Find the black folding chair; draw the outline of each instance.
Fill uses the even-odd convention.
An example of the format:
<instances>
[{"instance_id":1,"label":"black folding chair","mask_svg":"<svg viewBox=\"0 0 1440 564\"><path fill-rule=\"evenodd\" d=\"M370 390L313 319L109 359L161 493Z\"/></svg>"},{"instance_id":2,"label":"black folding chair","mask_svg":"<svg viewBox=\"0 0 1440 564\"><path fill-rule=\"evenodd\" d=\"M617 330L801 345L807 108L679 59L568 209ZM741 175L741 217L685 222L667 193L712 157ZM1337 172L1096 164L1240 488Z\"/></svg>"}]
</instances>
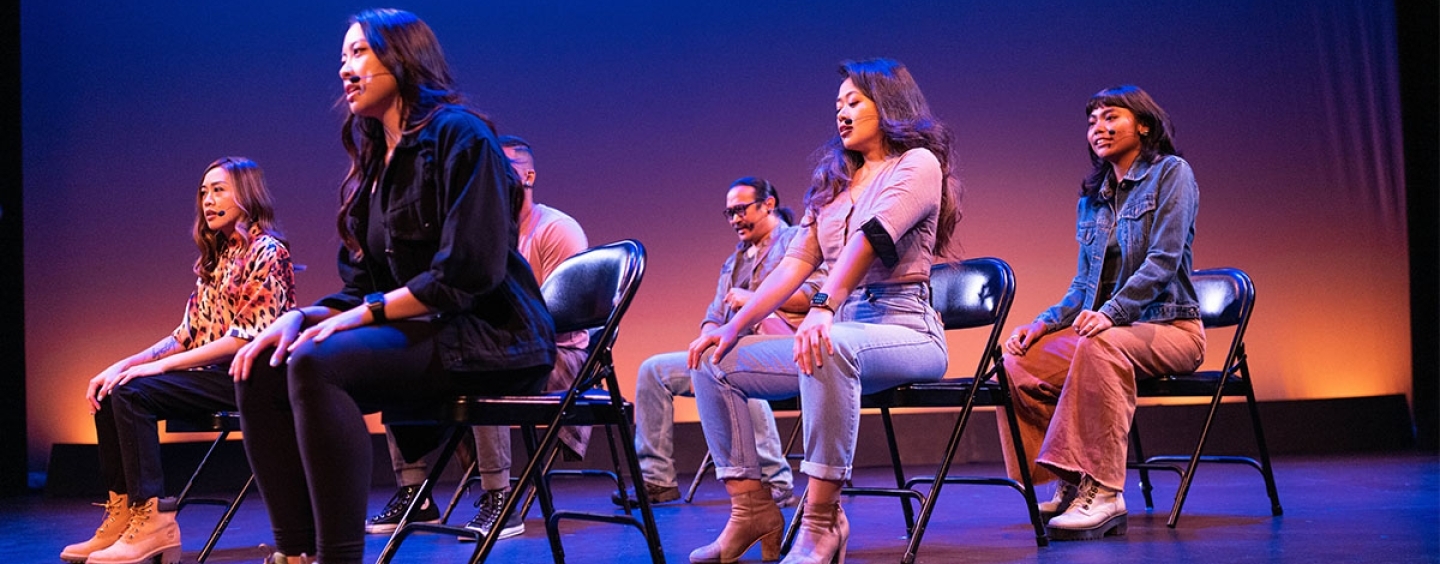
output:
<instances>
[{"instance_id":1,"label":"black folding chair","mask_svg":"<svg viewBox=\"0 0 1440 564\"><path fill-rule=\"evenodd\" d=\"M633 405L621 398L611 356L620 323L641 282L645 264L645 250L638 241L624 240L584 251L561 263L540 288L559 332L602 328L592 345L592 352L571 387L563 393L535 396L460 396L427 409L386 412L385 424L445 425L451 428L438 460L433 466L415 499L426 500L460 442L468 438L468 425L519 425L531 456L517 480L521 487L534 487L544 513L554 562L565 562L558 525L563 518L633 525L646 536L652 562L659 564L664 562L658 531L647 497L639 495L641 518L637 520L628 510L624 515L556 511L544 476L560 452L558 436L562 425L611 425L619 431L630 480L639 492L644 492L633 442ZM377 562L389 563L404 540L416 530L468 536L479 540L468 562L474 564L483 561L494 547L502 527L495 527L482 539L476 532L464 528L411 522L419 503L412 503ZM509 496L498 519L502 524L517 507L522 495ZM542 439L534 441L537 426L547 427Z\"/></svg>"},{"instance_id":2,"label":"black folding chair","mask_svg":"<svg viewBox=\"0 0 1440 564\"><path fill-rule=\"evenodd\" d=\"M196 497L191 495L193 487L204 471L218 447L226 441L230 433L240 430L240 417L238 412L221 411L204 420L194 420L174 419L166 420L166 429L169 433L192 432L217 432L218 434L176 498L177 511L189 505L214 505L226 508L198 556L196 562L202 564L206 561L220 538L232 520L238 508L248 495L254 483L254 477L252 472L239 492L232 498Z\"/></svg>"},{"instance_id":3,"label":"black folding chair","mask_svg":"<svg viewBox=\"0 0 1440 564\"><path fill-rule=\"evenodd\" d=\"M1017 460L1027 460L1011 403L1008 381L998 344L1016 289L1014 273L1008 264L998 258L975 258L956 263L937 264L931 270L932 304L941 316L946 330L989 329L989 334L974 376L944 379L937 382L910 384L862 396L861 408L878 408L881 412L896 482L896 488L847 487L842 490L845 495L865 495L900 498L910 540L902 563L913 563L943 484L971 484L1009 486L1023 496L1039 547L1049 543L1038 511L1033 481L1025 464L1021 464L1021 481L1003 477L948 476L950 468L975 405L1005 407ZM942 460L934 476L917 477L906 480L898 449L891 412L894 408L932 408L936 407L960 408L961 412L953 428ZM784 544L787 551L793 541L803 510L803 503L796 512ZM922 502L918 518L914 515L911 499ZM923 495L915 486L924 483L932 485Z\"/></svg>"},{"instance_id":4,"label":"black folding chair","mask_svg":"<svg viewBox=\"0 0 1440 564\"><path fill-rule=\"evenodd\" d=\"M1211 397L1209 410L1192 455L1144 456L1138 424L1132 423L1131 442L1136 461L1128 466L1139 470L1146 509L1153 509L1152 487L1148 470L1164 470L1176 472L1181 479L1167 524L1171 529L1176 526L1199 462L1236 463L1250 465L1262 474L1271 504L1272 516L1283 515L1267 446L1264 439L1245 349L1244 337L1254 305L1255 293L1253 282L1245 272L1233 267L1194 271L1191 278L1199 298L1202 321L1206 329L1235 328L1222 369L1141 379L1137 383L1137 396L1142 397ZM1245 396L1259 457L1202 455L1223 396Z\"/></svg>"}]
</instances>

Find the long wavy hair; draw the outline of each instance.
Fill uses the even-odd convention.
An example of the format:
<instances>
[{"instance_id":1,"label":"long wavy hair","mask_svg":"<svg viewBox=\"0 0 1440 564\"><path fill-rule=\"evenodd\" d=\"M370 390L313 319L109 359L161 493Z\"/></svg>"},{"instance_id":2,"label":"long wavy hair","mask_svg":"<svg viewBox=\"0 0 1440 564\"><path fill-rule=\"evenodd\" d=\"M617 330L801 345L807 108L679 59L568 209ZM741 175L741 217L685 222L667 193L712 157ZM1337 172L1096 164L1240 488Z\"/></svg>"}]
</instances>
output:
<instances>
[{"instance_id":1,"label":"long wavy hair","mask_svg":"<svg viewBox=\"0 0 1440 564\"><path fill-rule=\"evenodd\" d=\"M235 232L249 245L253 229L285 242L276 224L273 199L266 185L261 168L252 160L242 157L223 157L209 164L202 173L202 178L214 168L222 168L229 176L233 200L242 215L235 224ZM206 283L212 282L218 271L220 256L228 242L223 233L210 229L205 221L202 196L197 189L196 198L196 218L192 231L193 239L200 253L192 270Z\"/></svg>"},{"instance_id":2,"label":"long wavy hair","mask_svg":"<svg viewBox=\"0 0 1440 564\"><path fill-rule=\"evenodd\" d=\"M788 207L782 206L777 189L765 179L747 176L736 180L731 184L730 189L739 186L747 186L753 188L756 200L761 202L769 198L774 198L776 206L774 212L788 224L794 225L795 220L793 211Z\"/></svg>"},{"instance_id":3,"label":"long wavy hair","mask_svg":"<svg viewBox=\"0 0 1440 564\"><path fill-rule=\"evenodd\" d=\"M906 67L894 59L878 58L860 61L843 61L838 73L852 81L858 90L875 103L879 114L879 126L888 155L894 156L915 148L926 148L938 159L942 174L942 197L933 252L943 257L949 254L955 228L963 215L960 209L961 187L952 175L951 148L953 137L948 128L933 115L921 91ZM817 150L818 163L812 175L812 184L805 197L805 208L813 215L849 187L853 175L864 163L863 154L845 148L838 133Z\"/></svg>"},{"instance_id":4,"label":"long wavy hair","mask_svg":"<svg viewBox=\"0 0 1440 564\"><path fill-rule=\"evenodd\" d=\"M412 13L394 9L372 9L360 12L349 20L351 25L359 24L371 49L397 83L401 102L402 134L410 134L426 126L437 112L448 106L458 106L481 118L493 130L493 123L483 114L464 106L464 97L455 89L452 75L438 40L429 26ZM347 218L362 184L368 178L376 178L383 166L387 148L382 120L348 113L340 132L342 143L352 162L339 190L341 203L336 221L341 240L357 260L363 255L362 247ZM345 104L343 94L336 105Z\"/></svg>"},{"instance_id":5,"label":"long wavy hair","mask_svg":"<svg viewBox=\"0 0 1440 564\"><path fill-rule=\"evenodd\" d=\"M1103 90L1093 95L1086 104L1085 114L1087 118L1092 112L1101 107L1112 107L1125 108L1133 113L1139 126L1146 126L1149 132L1140 136L1141 150L1138 160L1153 163L1168 155L1181 155L1173 142L1174 128L1167 112L1157 104L1148 93L1135 85L1122 85ZM1086 142L1092 169L1081 182L1081 195L1087 197L1097 195L1113 171L1111 165L1096 154L1093 147Z\"/></svg>"}]
</instances>

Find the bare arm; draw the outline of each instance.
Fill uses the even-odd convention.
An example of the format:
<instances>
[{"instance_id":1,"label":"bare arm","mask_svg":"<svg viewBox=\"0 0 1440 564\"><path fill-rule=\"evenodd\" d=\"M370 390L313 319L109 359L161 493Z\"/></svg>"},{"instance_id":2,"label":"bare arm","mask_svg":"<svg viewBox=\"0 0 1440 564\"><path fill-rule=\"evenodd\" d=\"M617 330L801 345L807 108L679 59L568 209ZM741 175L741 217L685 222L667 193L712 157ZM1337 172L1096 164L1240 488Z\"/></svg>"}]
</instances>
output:
<instances>
[{"instance_id":1,"label":"bare arm","mask_svg":"<svg viewBox=\"0 0 1440 564\"><path fill-rule=\"evenodd\" d=\"M822 291L832 296L848 296L856 288L875 259L876 254L870 241L862 234L858 232L850 237L830 271L830 275L822 287ZM834 354L829 334L835 312L822 308L812 308L797 331L794 347L795 360L804 374L813 374L813 368L823 365L824 358Z\"/></svg>"}]
</instances>

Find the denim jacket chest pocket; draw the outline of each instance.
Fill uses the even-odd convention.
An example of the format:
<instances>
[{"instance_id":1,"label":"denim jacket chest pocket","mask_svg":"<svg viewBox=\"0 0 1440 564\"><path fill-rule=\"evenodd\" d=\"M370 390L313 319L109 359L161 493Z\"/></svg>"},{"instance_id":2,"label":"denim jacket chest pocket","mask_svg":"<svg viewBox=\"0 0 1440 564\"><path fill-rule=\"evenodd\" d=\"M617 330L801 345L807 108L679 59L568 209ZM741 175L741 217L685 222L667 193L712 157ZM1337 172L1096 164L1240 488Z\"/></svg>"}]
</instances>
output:
<instances>
[{"instance_id":1,"label":"denim jacket chest pocket","mask_svg":"<svg viewBox=\"0 0 1440 564\"><path fill-rule=\"evenodd\" d=\"M1096 236L1096 232L1098 231L1097 224L1093 219L1086 221L1077 222L1076 236L1077 242L1083 247L1087 247L1092 243Z\"/></svg>"},{"instance_id":2,"label":"denim jacket chest pocket","mask_svg":"<svg viewBox=\"0 0 1440 564\"><path fill-rule=\"evenodd\" d=\"M392 238L414 241L438 238L440 212L437 190L438 182L433 147L423 146L403 158L398 154L395 159L405 158L411 166L402 168L394 167L396 191L391 194L392 199L387 210L388 231Z\"/></svg>"},{"instance_id":3,"label":"denim jacket chest pocket","mask_svg":"<svg viewBox=\"0 0 1440 564\"><path fill-rule=\"evenodd\" d=\"M1157 205L1156 195L1153 191L1136 194L1132 194L1118 214L1116 220L1117 240L1121 242L1123 249L1133 249L1148 246L1146 243Z\"/></svg>"},{"instance_id":4,"label":"denim jacket chest pocket","mask_svg":"<svg viewBox=\"0 0 1440 564\"><path fill-rule=\"evenodd\" d=\"M392 270L400 280L406 279L427 269L438 248L441 232L440 218L443 211L440 206L434 176L434 167L430 165L430 151L422 150L408 158L414 159L414 164L405 170L394 170L397 174L394 178L396 189L390 195L392 199L386 211L386 227L389 243L387 254Z\"/></svg>"}]
</instances>

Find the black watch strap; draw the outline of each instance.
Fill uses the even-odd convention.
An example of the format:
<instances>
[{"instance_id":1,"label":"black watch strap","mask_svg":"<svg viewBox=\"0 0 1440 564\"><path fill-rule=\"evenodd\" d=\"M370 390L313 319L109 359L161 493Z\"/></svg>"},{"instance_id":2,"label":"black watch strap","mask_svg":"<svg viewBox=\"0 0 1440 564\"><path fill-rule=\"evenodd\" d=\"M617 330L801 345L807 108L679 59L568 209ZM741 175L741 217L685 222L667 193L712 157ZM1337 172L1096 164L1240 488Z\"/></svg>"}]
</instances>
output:
<instances>
[{"instance_id":1,"label":"black watch strap","mask_svg":"<svg viewBox=\"0 0 1440 564\"><path fill-rule=\"evenodd\" d=\"M370 312L375 323L382 323L388 321L385 313L386 299L384 293L376 292L365 296L365 303Z\"/></svg>"}]
</instances>

